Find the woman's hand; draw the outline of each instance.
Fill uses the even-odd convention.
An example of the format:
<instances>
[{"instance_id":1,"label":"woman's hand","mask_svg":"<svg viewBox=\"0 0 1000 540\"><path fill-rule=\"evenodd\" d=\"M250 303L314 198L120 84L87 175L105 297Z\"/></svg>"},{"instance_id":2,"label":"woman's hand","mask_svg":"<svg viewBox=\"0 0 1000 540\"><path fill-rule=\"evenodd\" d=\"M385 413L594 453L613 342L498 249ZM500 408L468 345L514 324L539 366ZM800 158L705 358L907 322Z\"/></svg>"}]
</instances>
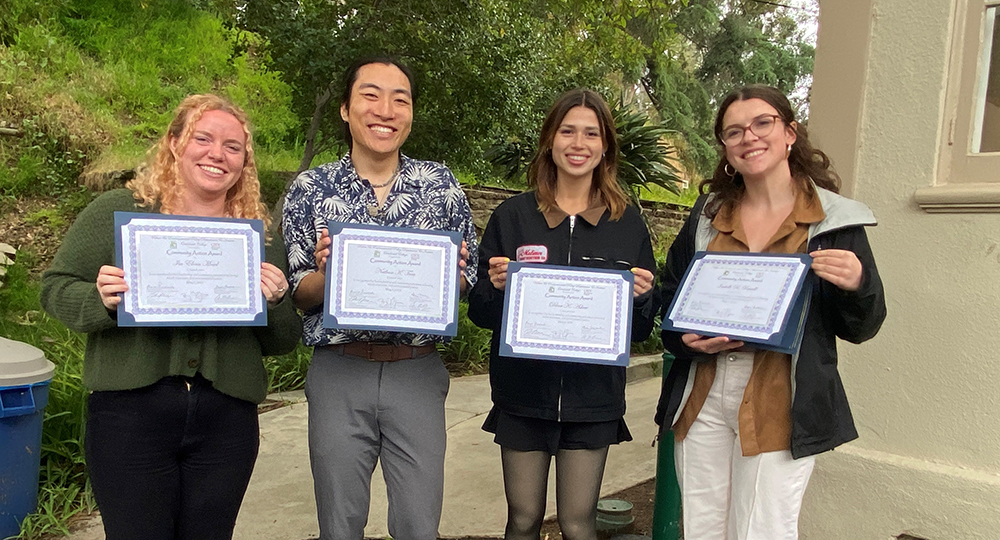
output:
<instances>
[{"instance_id":1,"label":"woman's hand","mask_svg":"<svg viewBox=\"0 0 1000 540\"><path fill-rule=\"evenodd\" d=\"M652 272L648 270L636 267L630 269L634 276L633 297L638 297L648 292L652 289L654 280Z\"/></svg>"},{"instance_id":2,"label":"woman's hand","mask_svg":"<svg viewBox=\"0 0 1000 540\"><path fill-rule=\"evenodd\" d=\"M325 275L327 262L330 252L330 246L332 242L327 229L323 229L317 242L314 254L315 260L320 274Z\"/></svg>"},{"instance_id":3,"label":"woman's hand","mask_svg":"<svg viewBox=\"0 0 1000 540\"><path fill-rule=\"evenodd\" d=\"M129 289L124 278L124 272L122 269L109 265L105 265L100 268L96 281L96 285L102 302L109 311L114 311L123 298L119 295Z\"/></svg>"},{"instance_id":4,"label":"woman's hand","mask_svg":"<svg viewBox=\"0 0 1000 540\"><path fill-rule=\"evenodd\" d=\"M282 271L271 263L263 262L261 265L261 289L269 305L276 305L285 295L289 285Z\"/></svg>"},{"instance_id":5,"label":"woman's hand","mask_svg":"<svg viewBox=\"0 0 1000 540\"><path fill-rule=\"evenodd\" d=\"M855 253L848 250L832 249L824 249L811 252L810 255L813 259L811 267L817 276L833 284L844 291L856 291L861 287L862 273L862 266Z\"/></svg>"},{"instance_id":6,"label":"woman's hand","mask_svg":"<svg viewBox=\"0 0 1000 540\"><path fill-rule=\"evenodd\" d=\"M489 259L489 268L488 272L490 281L496 289L503 291L505 288L507 273L507 269L510 259L506 257L493 257Z\"/></svg>"},{"instance_id":7,"label":"woman's hand","mask_svg":"<svg viewBox=\"0 0 1000 540\"><path fill-rule=\"evenodd\" d=\"M742 347L744 343L741 341L731 340L726 336L708 337L695 334L684 334L680 337L684 345L693 350L705 354L713 354Z\"/></svg>"}]
</instances>

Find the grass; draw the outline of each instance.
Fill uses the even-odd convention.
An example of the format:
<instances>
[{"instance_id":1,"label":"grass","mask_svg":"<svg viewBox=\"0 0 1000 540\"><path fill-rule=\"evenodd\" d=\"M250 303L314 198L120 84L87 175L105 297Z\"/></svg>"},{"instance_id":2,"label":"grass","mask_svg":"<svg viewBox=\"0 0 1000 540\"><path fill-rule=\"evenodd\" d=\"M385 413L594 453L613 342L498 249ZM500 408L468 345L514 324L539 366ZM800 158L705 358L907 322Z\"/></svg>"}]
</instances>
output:
<instances>
[{"instance_id":1,"label":"grass","mask_svg":"<svg viewBox=\"0 0 1000 540\"><path fill-rule=\"evenodd\" d=\"M640 198L645 201L651 201L683 205L688 207L692 206L699 195L696 182L692 182L688 187L682 190L680 194L675 194L657 185L649 185L640 190Z\"/></svg>"},{"instance_id":2,"label":"grass","mask_svg":"<svg viewBox=\"0 0 1000 540\"><path fill-rule=\"evenodd\" d=\"M312 348L304 346L300 343L294 351L280 356L266 357L263 361L269 377L269 393L283 392L301 389L305 384L305 378L312 355Z\"/></svg>"}]
</instances>

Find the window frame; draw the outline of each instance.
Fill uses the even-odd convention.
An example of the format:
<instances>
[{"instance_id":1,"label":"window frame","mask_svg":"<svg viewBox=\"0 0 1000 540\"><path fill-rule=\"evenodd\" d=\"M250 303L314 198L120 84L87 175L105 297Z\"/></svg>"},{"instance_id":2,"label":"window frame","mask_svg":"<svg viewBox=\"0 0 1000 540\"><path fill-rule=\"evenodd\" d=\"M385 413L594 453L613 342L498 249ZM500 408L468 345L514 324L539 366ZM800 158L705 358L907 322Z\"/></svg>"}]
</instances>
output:
<instances>
[{"instance_id":1,"label":"window frame","mask_svg":"<svg viewBox=\"0 0 1000 540\"><path fill-rule=\"evenodd\" d=\"M987 9L993 7L1000 9L1000 0L956 0L950 28L951 46L940 139L938 164L934 186L918 189L914 197L921 208L929 212L1000 212L1000 152L972 153L976 117L979 113L975 98L978 93L987 91L979 88L980 68L987 39L993 36L985 36ZM991 62L1000 62L1000 51L992 51ZM996 25L994 32L1000 32L1000 25Z\"/></svg>"}]
</instances>

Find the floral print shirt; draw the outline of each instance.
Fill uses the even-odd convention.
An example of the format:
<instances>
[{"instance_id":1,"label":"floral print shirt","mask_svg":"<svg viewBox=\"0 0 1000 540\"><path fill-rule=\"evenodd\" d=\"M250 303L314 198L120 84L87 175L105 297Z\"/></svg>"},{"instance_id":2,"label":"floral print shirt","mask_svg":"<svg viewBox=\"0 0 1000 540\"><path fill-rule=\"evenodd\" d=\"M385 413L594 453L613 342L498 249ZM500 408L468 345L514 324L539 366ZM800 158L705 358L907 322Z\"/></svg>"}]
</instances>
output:
<instances>
[{"instance_id":1,"label":"floral print shirt","mask_svg":"<svg viewBox=\"0 0 1000 540\"><path fill-rule=\"evenodd\" d=\"M463 274L470 289L477 280L478 254L476 234L468 201L452 172L444 164L411 159L401 154L398 175L381 209L370 182L358 176L349 153L337 162L325 164L302 173L295 179L285 199L282 220L283 235L288 251L289 279L293 294L303 278L317 269L314 253L320 231L327 228L328 221L409 228L456 231L462 234L470 254ZM362 341L386 342L416 346L444 340L442 336L381 331L343 330L322 328L323 306L319 305L305 313L303 341L307 346L320 346Z\"/></svg>"}]
</instances>

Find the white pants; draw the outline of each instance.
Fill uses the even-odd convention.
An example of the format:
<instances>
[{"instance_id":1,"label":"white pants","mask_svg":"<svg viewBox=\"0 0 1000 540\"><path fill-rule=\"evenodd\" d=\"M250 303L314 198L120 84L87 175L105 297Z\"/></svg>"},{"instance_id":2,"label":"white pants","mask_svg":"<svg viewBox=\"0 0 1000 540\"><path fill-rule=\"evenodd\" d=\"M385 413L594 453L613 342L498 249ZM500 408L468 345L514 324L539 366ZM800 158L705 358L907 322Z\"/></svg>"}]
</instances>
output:
<instances>
[{"instance_id":1,"label":"white pants","mask_svg":"<svg viewBox=\"0 0 1000 540\"><path fill-rule=\"evenodd\" d=\"M745 353L723 353L718 356L716 376L705 403L684 439L675 445L675 463L682 496L683 530L685 540L794 540L798 538L798 520L802 498L814 465L814 457L793 459L789 451L768 452L748 457L742 455L738 429L738 412L753 366L753 352Z\"/></svg>"}]
</instances>

